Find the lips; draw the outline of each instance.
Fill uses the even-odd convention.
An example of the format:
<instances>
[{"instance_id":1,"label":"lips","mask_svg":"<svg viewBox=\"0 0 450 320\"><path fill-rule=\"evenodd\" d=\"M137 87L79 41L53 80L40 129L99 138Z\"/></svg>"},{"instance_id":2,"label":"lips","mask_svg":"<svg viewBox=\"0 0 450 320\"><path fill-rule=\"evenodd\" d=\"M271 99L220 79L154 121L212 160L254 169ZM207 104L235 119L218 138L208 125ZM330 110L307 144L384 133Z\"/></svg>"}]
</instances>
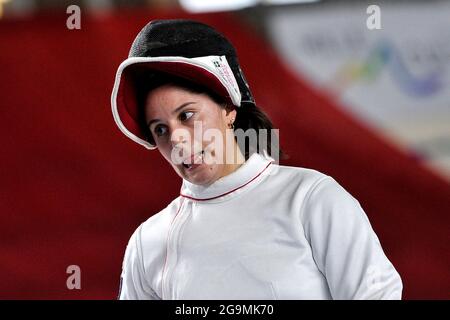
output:
<instances>
[{"instance_id":1,"label":"lips","mask_svg":"<svg viewBox=\"0 0 450 320\"><path fill-rule=\"evenodd\" d=\"M202 150L202 151L196 154L194 154L184 160L182 164L183 164L183 167L189 170L190 169L197 166L202 163L195 163L196 158L199 157L203 156L204 152L204 150Z\"/></svg>"}]
</instances>

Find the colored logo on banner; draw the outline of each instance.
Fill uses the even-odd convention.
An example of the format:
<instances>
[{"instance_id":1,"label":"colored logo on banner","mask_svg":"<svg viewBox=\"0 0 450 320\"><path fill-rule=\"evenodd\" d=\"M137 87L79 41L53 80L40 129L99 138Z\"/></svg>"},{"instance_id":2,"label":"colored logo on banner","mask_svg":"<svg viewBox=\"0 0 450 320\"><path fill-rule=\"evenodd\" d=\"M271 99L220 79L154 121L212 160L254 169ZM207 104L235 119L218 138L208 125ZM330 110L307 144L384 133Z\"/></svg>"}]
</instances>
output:
<instances>
[{"instance_id":1,"label":"colored logo on banner","mask_svg":"<svg viewBox=\"0 0 450 320\"><path fill-rule=\"evenodd\" d=\"M416 97L426 97L434 94L443 88L442 72L439 70L432 71L425 75L420 77L413 74L407 67L399 52L394 45L386 41L378 43L370 53L367 59L363 61L349 63L343 66L336 74L333 78L332 85L340 94L356 82L367 81L373 81L380 76L382 71L387 70L394 81L405 94Z\"/></svg>"}]
</instances>

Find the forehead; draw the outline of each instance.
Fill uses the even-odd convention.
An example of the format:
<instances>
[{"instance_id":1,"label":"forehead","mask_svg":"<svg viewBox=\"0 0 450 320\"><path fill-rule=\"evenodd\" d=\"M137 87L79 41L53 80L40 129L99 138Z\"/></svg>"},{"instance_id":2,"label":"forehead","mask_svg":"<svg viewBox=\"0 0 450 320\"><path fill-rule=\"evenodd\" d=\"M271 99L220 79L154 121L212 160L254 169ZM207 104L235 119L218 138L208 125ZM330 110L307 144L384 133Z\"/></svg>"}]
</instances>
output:
<instances>
[{"instance_id":1,"label":"forehead","mask_svg":"<svg viewBox=\"0 0 450 320\"><path fill-rule=\"evenodd\" d=\"M199 94L192 92L185 88L172 84L165 84L163 85L151 90L147 94L147 102L157 101L161 103L161 100L167 100L171 101L199 95Z\"/></svg>"},{"instance_id":2,"label":"forehead","mask_svg":"<svg viewBox=\"0 0 450 320\"><path fill-rule=\"evenodd\" d=\"M148 92L146 97L145 104L145 108L147 113L159 112L162 111L169 111L176 108L180 105L188 101L197 100L197 94L189 92L189 91L183 88L171 85L163 85Z\"/></svg>"},{"instance_id":3,"label":"forehead","mask_svg":"<svg viewBox=\"0 0 450 320\"><path fill-rule=\"evenodd\" d=\"M145 109L148 116L158 116L169 115L181 106L190 102L195 102L188 105L189 107L196 108L202 108L208 106L205 110L208 111L216 109L214 107L219 107L206 93L198 93L192 92L185 88L171 84L166 84L156 88L148 92L146 99Z\"/></svg>"}]
</instances>

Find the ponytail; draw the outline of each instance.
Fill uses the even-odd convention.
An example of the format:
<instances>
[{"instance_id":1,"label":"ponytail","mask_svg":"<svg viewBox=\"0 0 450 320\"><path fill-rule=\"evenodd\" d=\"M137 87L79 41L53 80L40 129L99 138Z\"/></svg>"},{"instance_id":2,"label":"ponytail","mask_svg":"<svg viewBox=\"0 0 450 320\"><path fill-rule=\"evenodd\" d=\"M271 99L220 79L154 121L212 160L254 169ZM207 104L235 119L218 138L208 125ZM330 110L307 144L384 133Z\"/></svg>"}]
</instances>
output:
<instances>
[{"instance_id":1,"label":"ponytail","mask_svg":"<svg viewBox=\"0 0 450 320\"><path fill-rule=\"evenodd\" d=\"M255 152L262 154L266 154L275 159L286 159L287 155L283 152L279 146L279 138L273 130L275 130L271 121L267 114L260 108L252 104L245 104L240 107L236 108L237 113L234 125L234 130L242 129L244 133L248 130L255 129L257 136L257 142L256 147L251 145L247 146L244 140L244 145L240 144L239 146L246 160ZM266 136L260 136L264 132Z\"/></svg>"}]
</instances>

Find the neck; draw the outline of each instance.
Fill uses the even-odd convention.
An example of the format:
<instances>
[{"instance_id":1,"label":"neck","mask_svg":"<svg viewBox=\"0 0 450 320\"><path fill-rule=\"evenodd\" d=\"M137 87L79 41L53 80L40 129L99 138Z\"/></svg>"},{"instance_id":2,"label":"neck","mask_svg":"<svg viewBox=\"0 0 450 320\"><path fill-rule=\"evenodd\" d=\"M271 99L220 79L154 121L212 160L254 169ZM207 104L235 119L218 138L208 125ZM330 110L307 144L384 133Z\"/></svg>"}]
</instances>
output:
<instances>
[{"instance_id":1,"label":"neck","mask_svg":"<svg viewBox=\"0 0 450 320\"><path fill-rule=\"evenodd\" d=\"M233 159L231 163L228 163L228 161L225 161L223 173L222 174L219 178L230 174L235 171L244 164L246 160L244 155L242 153L237 143L235 142L232 149L231 154L233 155ZM229 159L226 156L225 159Z\"/></svg>"},{"instance_id":2,"label":"neck","mask_svg":"<svg viewBox=\"0 0 450 320\"><path fill-rule=\"evenodd\" d=\"M259 154L253 153L240 167L230 174L221 178L216 180L214 183L206 185L200 185L192 183L187 180L183 180L182 187L180 191L180 195L191 199L204 201L208 200L215 201L214 199L219 199L216 201L220 201L227 197L233 197L244 189L247 184L256 182L259 178L263 179L265 175L262 173L268 168L270 164L274 162L272 158L268 158Z\"/></svg>"}]
</instances>

